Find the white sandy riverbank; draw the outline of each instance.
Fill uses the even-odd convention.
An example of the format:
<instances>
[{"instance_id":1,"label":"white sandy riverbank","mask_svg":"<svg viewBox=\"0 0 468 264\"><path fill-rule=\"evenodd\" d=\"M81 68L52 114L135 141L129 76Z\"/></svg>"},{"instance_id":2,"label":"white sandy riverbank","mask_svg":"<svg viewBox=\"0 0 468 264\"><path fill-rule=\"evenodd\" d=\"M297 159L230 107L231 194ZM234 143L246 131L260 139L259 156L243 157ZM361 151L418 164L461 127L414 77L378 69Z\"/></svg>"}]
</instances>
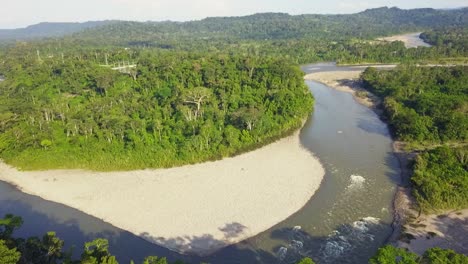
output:
<instances>
[{"instance_id":1,"label":"white sandy riverbank","mask_svg":"<svg viewBox=\"0 0 468 264\"><path fill-rule=\"evenodd\" d=\"M425 47L430 47L431 45L425 42L419 37L421 33L422 32L417 32L419 33L413 33L398 35L387 37L381 38L379 38L376 40L385 41L391 42L396 41L402 41L405 45L406 48Z\"/></svg>"},{"instance_id":2,"label":"white sandy riverbank","mask_svg":"<svg viewBox=\"0 0 468 264\"><path fill-rule=\"evenodd\" d=\"M19 171L0 162L0 180L14 184L24 192L31 194L78 209L155 243L179 252L206 255L227 245L235 243L257 234L284 220L304 206L318 188L324 175L324 169L316 158L307 150L301 146L298 131L293 135L251 152L218 161L167 169L130 171L124 172L96 172L80 170L60 170L25 172Z\"/></svg>"},{"instance_id":3,"label":"white sandy riverbank","mask_svg":"<svg viewBox=\"0 0 468 264\"><path fill-rule=\"evenodd\" d=\"M304 78L307 80L313 80L324 84L332 88L336 89L340 91L351 93L358 102L375 110L376 110L375 106L379 103L379 99L375 96L368 92L360 86L359 79L361 74L367 67L360 67L362 68L352 67L357 69L352 71L339 71L319 72L307 74ZM358 96L358 92L362 92L366 94L366 96ZM385 68L394 67L386 65Z\"/></svg>"}]
</instances>

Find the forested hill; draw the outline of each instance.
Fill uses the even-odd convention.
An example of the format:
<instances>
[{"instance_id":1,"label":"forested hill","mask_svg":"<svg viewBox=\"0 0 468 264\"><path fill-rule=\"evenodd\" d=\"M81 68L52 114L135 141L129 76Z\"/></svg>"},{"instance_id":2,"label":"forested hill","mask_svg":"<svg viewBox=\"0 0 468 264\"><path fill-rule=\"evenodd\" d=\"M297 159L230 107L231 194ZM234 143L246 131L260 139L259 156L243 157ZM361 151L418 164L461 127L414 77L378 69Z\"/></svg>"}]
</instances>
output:
<instances>
[{"instance_id":1,"label":"forested hill","mask_svg":"<svg viewBox=\"0 0 468 264\"><path fill-rule=\"evenodd\" d=\"M62 36L84 30L84 29L96 27L106 25L117 21L87 21L89 22L77 23L62 23L46 22L33 25L24 28L12 29L0 29L0 40L13 40L28 39L46 37L57 37Z\"/></svg>"},{"instance_id":2,"label":"forested hill","mask_svg":"<svg viewBox=\"0 0 468 264\"><path fill-rule=\"evenodd\" d=\"M445 45L443 41L432 48L406 49L402 42L386 43L365 40L365 37L390 34L403 31L431 29L429 38L452 39L453 28L466 27L468 9L446 11L430 9L403 10L396 8L378 8L351 15L309 15L291 16L287 14L268 13L242 17L212 18L190 22L162 22L156 23L118 22L87 29L64 38L18 42L0 49L0 74L5 80L0 83L0 157L9 164L25 169L82 168L100 170L120 169L124 170L154 167L168 167L226 157L261 146L297 128L312 110L313 98L304 83L302 73L297 64L318 61L332 61L350 63L427 61L440 63L441 59L465 61L466 53L463 45ZM131 65L122 71L122 64Z\"/></svg>"},{"instance_id":3,"label":"forested hill","mask_svg":"<svg viewBox=\"0 0 468 264\"><path fill-rule=\"evenodd\" d=\"M381 7L383 8L370 9L356 14L336 15L320 15L316 14L296 15L295 16L282 13L263 13L239 17L213 17L197 21L183 22L140 22L106 21L79 23L42 23L21 29L9 30L0 30L0 40L63 36L79 32L75 37L79 39L94 39L122 44L137 40L156 40L180 37L200 38L204 39L211 38L250 39L254 40L279 39L325 38L336 40L352 37L358 37L367 38L404 32L451 26L468 26L468 8L450 10L422 9L405 10L397 8Z\"/></svg>"},{"instance_id":4,"label":"forested hill","mask_svg":"<svg viewBox=\"0 0 468 264\"><path fill-rule=\"evenodd\" d=\"M245 39L278 39L324 37L330 37L336 39L342 36L357 36L368 37L409 30L433 27L464 24L468 23L468 9L446 11L431 9L419 9L405 10L397 8L381 7L383 8L370 9L356 14L342 15L298 15L294 16L280 13L267 13L241 17L208 18L201 21L180 25L185 29L201 33L223 33Z\"/></svg>"},{"instance_id":5,"label":"forested hill","mask_svg":"<svg viewBox=\"0 0 468 264\"><path fill-rule=\"evenodd\" d=\"M459 26L468 25L468 8L453 10L420 9L404 10L397 8L384 8L370 9L357 14L341 15L298 15L294 16L282 13L264 13L240 17L219 17L207 18L199 21L183 22L122 22L87 30L75 36L80 39L104 38L110 42L119 42L123 43L137 40L162 40L170 38L183 37L209 39L218 38L264 40L269 39L287 39L322 38L337 40L352 37L359 37L366 38L403 32L450 26Z\"/></svg>"}]
</instances>

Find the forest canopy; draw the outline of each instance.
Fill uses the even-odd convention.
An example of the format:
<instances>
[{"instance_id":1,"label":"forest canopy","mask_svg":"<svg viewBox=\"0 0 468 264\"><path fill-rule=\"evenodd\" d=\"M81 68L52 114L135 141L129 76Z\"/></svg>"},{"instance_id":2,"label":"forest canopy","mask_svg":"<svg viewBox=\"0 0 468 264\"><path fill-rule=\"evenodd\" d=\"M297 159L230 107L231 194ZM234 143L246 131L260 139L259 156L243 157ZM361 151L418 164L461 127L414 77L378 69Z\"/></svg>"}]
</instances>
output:
<instances>
[{"instance_id":1,"label":"forest canopy","mask_svg":"<svg viewBox=\"0 0 468 264\"><path fill-rule=\"evenodd\" d=\"M462 209L468 207L468 147L450 148L446 146L428 151L418 156L415 163L412 181L415 187L413 192L420 207L425 210L432 209Z\"/></svg>"},{"instance_id":2,"label":"forest canopy","mask_svg":"<svg viewBox=\"0 0 468 264\"><path fill-rule=\"evenodd\" d=\"M94 59L76 58L64 60L53 58L15 56L13 49L1 68L6 80L0 83L0 155L6 162L24 169L81 168L100 170L168 167L220 158L238 153L267 143L299 127L312 109L312 96L303 81L303 75L298 66L271 58L202 54L182 52L140 52L134 55L136 66L123 73L95 63Z\"/></svg>"},{"instance_id":3,"label":"forest canopy","mask_svg":"<svg viewBox=\"0 0 468 264\"><path fill-rule=\"evenodd\" d=\"M464 66L452 67L419 67L412 65L402 65L391 71L378 71L373 68L368 68L362 75L365 87L382 98L385 117L390 125L397 139L408 142L413 147L426 149L416 158L413 175L410 179L415 187L413 193L421 209L425 211L466 208L468 204L468 151L467 147L468 133L468 73L468 67Z\"/></svg>"},{"instance_id":4,"label":"forest canopy","mask_svg":"<svg viewBox=\"0 0 468 264\"><path fill-rule=\"evenodd\" d=\"M365 87L384 99L384 105L385 115L395 134L398 139L410 142L433 142L464 141L468 140L468 85L468 66L448 67L418 67L414 65L402 65L391 71L378 71L373 68L368 68L362 75Z\"/></svg>"}]
</instances>

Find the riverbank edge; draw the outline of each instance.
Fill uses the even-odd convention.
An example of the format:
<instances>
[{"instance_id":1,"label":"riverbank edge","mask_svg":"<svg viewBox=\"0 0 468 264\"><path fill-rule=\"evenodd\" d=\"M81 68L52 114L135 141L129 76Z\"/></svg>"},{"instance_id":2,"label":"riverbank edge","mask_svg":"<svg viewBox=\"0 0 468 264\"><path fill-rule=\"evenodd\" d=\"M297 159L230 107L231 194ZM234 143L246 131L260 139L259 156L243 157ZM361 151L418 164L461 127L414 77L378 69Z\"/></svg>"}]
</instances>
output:
<instances>
[{"instance_id":1,"label":"riverbank edge","mask_svg":"<svg viewBox=\"0 0 468 264\"><path fill-rule=\"evenodd\" d=\"M398 247L406 248L418 254L422 255L428 248L437 247L457 249L460 253L466 254L467 247L460 247L458 241L464 241L459 239L444 239L453 233L464 232L461 230L450 230L448 227L458 220L468 218L468 209L452 210L447 210L432 212L426 214L420 211L416 201L412 194L411 177L413 173L412 164L417 155L417 151L408 151L406 147L407 143L395 139L391 132L393 153L399 162L400 170L400 181L397 185L392 204L393 208L392 234L387 238L386 243ZM309 74L305 76L305 80L312 80L323 84L331 88L350 93L356 101L368 107L375 112L380 119L388 125L386 117L384 115L381 98L380 98L364 88L360 79L360 75L366 67L359 71L360 66L357 70L353 71L354 75L350 76L349 71L333 71L335 78L323 79L316 77L318 75L331 72L322 72ZM434 229L434 219L443 223L446 229ZM379 65L365 65L370 66L379 67ZM336 75L342 75L337 78Z\"/></svg>"},{"instance_id":2,"label":"riverbank edge","mask_svg":"<svg viewBox=\"0 0 468 264\"><path fill-rule=\"evenodd\" d=\"M46 197L40 193L36 192L24 185L20 184L13 177L11 178L0 175L0 180L12 186L21 192L40 197L46 200L59 203L77 209L83 213L100 219L111 225L120 229L129 231L137 236L157 245L164 247L170 250L184 255L207 256L225 247L238 243L255 236L277 224L298 212L307 204L321 186L325 173L322 163L320 161L314 153L304 148L301 144L299 138L299 134L305 123L303 119L298 129L288 131L288 135L280 138L268 144L249 152L244 153L227 159L234 159L245 154L251 154L259 150L266 148L282 141L287 141L297 137L298 147L308 152L312 159L314 159L320 168L316 170L314 175L316 176L309 185L313 185L308 192L308 195L298 203L294 210L290 212L284 217L267 227L256 230L249 230L248 235L242 236L239 238L235 238L229 241L221 241L223 245L219 245L215 248L203 249L198 248L193 251L189 250L190 251L181 250L176 247L171 247L169 246L144 236L139 233L115 223L109 219L103 218L71 204L48 197ZM0 165L11 168L19 173L31 174L31 170L25 172L19 171L0 160ZM55 170L58 172L70 171L81 172L87 172L86 170ZM54 170L46 170L47 171L36 171L32 173L45 173L54 172ZM223 160L214 161L196 164L197 165L202 165L214 162L219 162ZM105 174L109 172L98 172L88 171L88 172L98 174ZM119 171L115 173L125 173L130 171ZM162 169L154 169L158 171ZM184 165L187 166L194 166L192 165ZM316 169L315 164L313 169ZM52 175L51 177L55 179Z\"/></svg>"},{"instance_id":3,"label":"riverbank edge","mask_svg":"<svg viewBox=\"0 0 468 264\"><path fill-rule=\"evenodd\" d=\"M195 161L185 161L177 162L170 166L150 167L139 167L117 168L107 169L95 168L84 166L74 166L52 167L37 168L23 167L20 165L12 163L0 157L0 160L4 163L20 171L29 172L55 170L87 170L97 172L122 172L139 170L150 169L167 169L209 162L218 161L227 158L232 158L264 147L277 141L290 136L294 134L296 131L301 129L309 116L313 113L314 106L312 105L309 111L298 117L296 117L283 126L286 127L272 133L267 137L258 140L250 144L242 146L237 149L226 154L221 153L217 153L203 159Z\"/></svg>"},{"instance_id":4,"label":"riverbank edge","mask_svg":"<svg viewBox=\"0 0 468 264\"><path fill-rule=\"evenodd\" d=\"M400 171L399 177L400 182L396 187L392 203L393 211L392 231L391 235L387 238L386 242L395 245L399 241L408 218L415 213L414 207L416 203L411 194L412 190L410 186L410 179L413 171L409 167L414 158L415 154L406 152L404 148L405 143L401 141L396 140L391 133L392 142L392 150L399 163ZM363 68L355 70L356 75L353 79L348 77L344 82L339 83L335 80L329 80L321 78L317 78L314 73L305 75L304 79L319 82L331 88L344 92L350 93L356 101L372 110L384 123L388 125L381 106L382 102L380 98L364 88L359 79L359 75L364 71L366 67L377 67L381 66L386 67L394 67L397 65L381 64L375 64L371 65L368 64L364 65L355 65ZM338 71L331 72L337 74L343 73ZM365 96L360 96L361 92L365 92Z\"/></svg>"}]
</instances>

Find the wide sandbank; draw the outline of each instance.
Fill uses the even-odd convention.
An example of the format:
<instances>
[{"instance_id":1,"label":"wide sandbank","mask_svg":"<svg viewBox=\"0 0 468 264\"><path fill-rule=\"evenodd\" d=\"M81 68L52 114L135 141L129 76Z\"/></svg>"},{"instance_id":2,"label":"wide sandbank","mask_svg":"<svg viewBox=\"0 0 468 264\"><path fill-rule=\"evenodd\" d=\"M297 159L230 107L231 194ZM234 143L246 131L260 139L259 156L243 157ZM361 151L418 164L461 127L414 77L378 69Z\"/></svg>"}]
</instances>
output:
<instances>
[{"instance_id":1,"label":"wide sandbank","mask_svg":"<svg viewBox=\"0 0 468 264\"><path fill-rule=\"evenodd\" d=\"M238 156L217 161L166 169L153 169L119 172L98 172L79 170L21 171L0 162L0 180L16 185L21 191L75 208L152 242L181 253L206 255L226 246L243 240L266 230L290 216L303 207L319 187L325 172L317 158L309 151L302 147L298 131L290 136L256 150Z\"/></svg>"},{"instance_id":2,"label":"wide sandbank","mask_svg":"<svg viewBox=\"0 0 468 264\"><path fill-rule=\"evenodd\" d=\"M333 71L319 72L307 74L304 78L307 80L313 80L324 84L334 89L344 92L351 93L358 102L366 106L371 108L375 111L378 111L377 106L380 102L379 98L366 91L365 89L361 87L361 84L359 80L362 73L368 66L356 66L351 68L353 70ZM372 65L372 67L381 68L387 68L385 69L396 67L396 65ZM362 96L360 92L362 92Z\"/></svg>"}]
</instances>

